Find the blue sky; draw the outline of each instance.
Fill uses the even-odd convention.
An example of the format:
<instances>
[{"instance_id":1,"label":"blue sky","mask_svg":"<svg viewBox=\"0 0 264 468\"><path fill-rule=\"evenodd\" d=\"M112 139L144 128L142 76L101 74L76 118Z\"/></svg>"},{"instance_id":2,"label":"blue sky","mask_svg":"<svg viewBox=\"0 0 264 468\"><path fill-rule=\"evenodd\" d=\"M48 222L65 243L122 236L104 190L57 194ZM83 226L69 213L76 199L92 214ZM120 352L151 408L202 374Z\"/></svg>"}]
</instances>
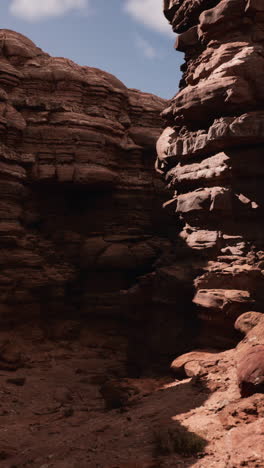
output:
<instances>
[{"instance_id":1,"label":"blue sky","mask_svg":"<svg viewBox=\"0 0 264 468\"><path fill-rule=\"evenodd\" d=\"M80 64L100 68L114 74L128 86L150 92L169 99L176 93L180 76L180 66L183 61L183 56L174 50L174 43L176 38L162 13L162 0L1 0L0 5L1 27L17 31L27 36L45 51L54 56L63 56L71 59Z\"/></svg>"}]
</instances>

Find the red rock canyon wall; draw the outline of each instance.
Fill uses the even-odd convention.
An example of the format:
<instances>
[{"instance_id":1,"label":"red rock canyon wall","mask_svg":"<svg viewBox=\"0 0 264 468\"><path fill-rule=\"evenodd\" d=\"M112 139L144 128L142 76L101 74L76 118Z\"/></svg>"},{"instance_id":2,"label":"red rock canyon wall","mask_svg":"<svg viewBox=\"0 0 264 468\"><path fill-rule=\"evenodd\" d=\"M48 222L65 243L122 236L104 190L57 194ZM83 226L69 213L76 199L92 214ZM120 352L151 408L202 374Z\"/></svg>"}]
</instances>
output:
<instances>
[{"instance_id":1,"label":"red rock canyon wall","mask_svg":"<svg viewBox=\"0 0 264 468\"><path fill-rule=\"evenodd\" d=\"M178 266L175 261L185 257L184 248L177 248L179 229L175 220L161 208L166 198L165 186L154 169L156 153L155 146L163 124L160 114L167 102L156 96L127 88L116 78L108 73L90 67L81 67L66 59L50 57L22 35L8 30L0 30L1 134L2 138L0 175L1 179L1 219L0 223L1 251L0 260L2 265L0 280L2 321L11 324L16 321L41 317L44 322L50 318L100 318L127 321L126 327L131 337L128 353L130 363L156 362L152 355L175 357L175 347L180 351L188 350L187 329L192 328L190 297L192 293L191 268Z\"/></svg>"},{"instance_id":2,"label":"red rock canyon wall","mask_svg":"<svg viewBox=\"0 0 264 468\"><path fill-rule=\"evenodd\" d=\"M50 57L22 35L8 30L0 30L0 125L1 139L0 180L0 236L1 244L0 305L2 322L9 323L32 318L65 317L112 317L127 318L124 307L120 305L120 291L129 289L136 281L137 277L152 271L155 263L170 252L171 244L167 237L169 222L161 208L164 197L164 187L153 169L155 157L155 146L162 124L160 113L165 106L165 100L127 87L111 74L93 68L81 67L66 59ZM144 319L144 306L141 311Z\"/></svg>"},{"instance_id":3,"label":"red rock canyon wall","mask_svg":"<svg viewBox=\"0 0 264 468\"><path fill-rule=\"evenodd\" d=\"M263 214L264 199L263 190L264 95L263 90L264 68L264 5L262 1L252 0L164 0L165 15L171 23L174 31L178 33L176 49L185 53L185 63L182 67L183 75L179 91L163 113L167 126L158 143L157 171L162 173L172 194L172 199L169 205L177 215L178 221L182 223L181 237L188 248L188 255L196 268L194 302L203 325L199 341L203 343L225 346L232 341L232 324L241 313L250 310L263 311L264 291L263 285L264 249Z\"/></svg>"}]
</instances>

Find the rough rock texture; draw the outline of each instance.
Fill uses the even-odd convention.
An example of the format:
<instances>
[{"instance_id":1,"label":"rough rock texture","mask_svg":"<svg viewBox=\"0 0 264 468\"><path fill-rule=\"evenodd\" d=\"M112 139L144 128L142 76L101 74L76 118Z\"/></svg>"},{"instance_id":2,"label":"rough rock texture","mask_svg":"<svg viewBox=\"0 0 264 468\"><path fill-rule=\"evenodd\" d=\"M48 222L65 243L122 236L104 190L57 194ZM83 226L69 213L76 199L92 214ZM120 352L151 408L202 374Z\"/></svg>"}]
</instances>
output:
<instances>
[{"instance_id":1,"label":"rough rock texture","mask_svg":"<svg viewBox=\"0 0 264 468\"><path fill-rule=\"evenodd\" d=\"M164 175L169 187L174 193L170 204L182 224L181 237L189 250L187 254L200 269L192 272L195 289L194 298L197 314L204 325L197 342L209 346L229 346L236 338L232 326L239 315L249 310L263 310L264 298L264 253L263 214L264 198L262 189L264 172L263 157L264 127L264 97L263 90L264 68L264 2L251 0L164 0L165 14L172 24L174 31L179 33L175 48L186 53L180 90L163 113L167 126L158 144L157 170Z\"/></svg>"},{"instance_id":2,"label":"rough rock texture","mask_svg":"<svg viewBox=\"0 0 264 468\"><path fill-rule=\"evenodd\" d=\"M79 288L81 281L86 294L81 304L85 314L88 302L90 309L114 307L115 282L125 287L134 271L148 270L158 255L161 242L158 235L154 238L154 209L155 197L159 198L160 194L149 168L155 143L161 123L159 115L165 100L134 90L129 90L112 75L96 69L78 66L69 60L50 57L21 35L3 30L0 37L1 49L1 124L2 134L1 163L1 245L7 245L1 256L2 272L6 302L32 304L33 309L42 293L42 298L58 307L64 297L63 307L74 305L74 293L69 291L65 298L65 288ZM111 281L104 297L98 298L97 285L101 294L108 279L103 281L103 274L108 275ZM93 270L93 285L85 287L83 283L91 281L89 270ZM115 270L115 277L109 275L110 270ZM14 282L19 283L19 287L14 289ZM14 269L15 279L11 278ZM80 278L80 269L84 272Z\"/></svg>"},{"instance_id":3,"label":"rough rock texture","mask_svg":"<svg viewBox=\"0 0 264 468\"><path fill-rule=\"evenodd\" d=\"M168 216L158 208L164 200L163 186L152 174L155 140L161 130L160 110L166 103L158 98L125 88L116 78L98 70L80 67L64 59L53 59L38 49L26 38L10 31L1 31L1 162L0 231L1 239L0 420L1 428L0 467L63 468L166 468L176 467L215 468L263 467L264 404L263 385L264 380L263 249L262 135L264 11L262 2L250 0L165 0L165 12L178 36L178 49L185 51L187 59L180 91L164 113L168 125L158 143L157 171L163 174L174 193L172 200L164 203ZM174 358L170 377L156 376L153 371L170 357ZM241 333L245 335L235 349L219 351L242 338Z\"/></svg>"},{"instance_id":4,"label":"rough rock texture","mask_svg":"<svg viewBox=\"0 0 264 468\"><path fill-rule=\"evenodd\" d=\"M242 314L236 323L236 327L244 330L245 337L236 349L220 352L211 350L193 351L178 358L173 363L172 368L176 378L147 378L133 379L126 376L124 352L126 346L122 328L117 328L117 321L97 320L96 328L82 325L78 330L75 324L61 319L45 329L35 322L31 326L29 335L27 323L10 332L0 329L0 368L1 372L0 417L2 432L0 456L0 467L7 468L12 466L62 468L168 468L174 467L213 468L259 468L263 466L264 396L256 387L250 396L241 399L239 388L244 357L253 351L258 360L257 349L264 349L264 315L253 313ZM203 448L197 453L184 453L194 432L203 442ZM184 427L186 439L180 454L173 447Z\"/></svg>"},{"instance_id":5,"label":"rough rock texture","mask_svg":"<svg viewBox=\"0 0 264 468\"><path fill-rule=\"evenodd\" d=\"M183 424L191 431L199 434L205 438L208 442L201 461L197 461L190 466L202 468L212 467L221 468L235 468L246 466L253 468L257 468L263 465L264 455L263 451L264 397L263 383L264 379L263 357L264 341L264 317L262 313L250 312L241 315L235 323L236 328L244 333L245 337L234 350L225 351L221 353L211 352L194 351L178 358L172 363L172 368L176 375L186 375L192 377L193 385L203 393L206 387L209 391L207 399L198 407L182 415L177 415L175 419Z\"/></svg>"},{"instance_id":6,"label":"rough rock texture","mask_svg":"<svg viewBox=\"0 0 264 468\"><path fill-rule=\"evenodd\" d=\"M138 332L138 346L131 345L131 357L143 345L143 355L149 349L160 349L159 337L155 340L147 331L151 326L154 334L159 335L161 325L142 298L140 309L135 307L127 311L125 294L119 293L132 287L140 276L151 273L160 265L166 265L166 258L174 254L170 237L170 220L161 208L164 198L164 185L155 174L154 167L156 141L161 132L162 121L160 115L167 101L153 95L130 89L109 73L92 68L79 66L67 59L50 57L22 35L8 30L0 30L0 122L1 142L0 165L0 261L1 265L0 284L0 317L2 322L11 324L20 320L57 318L102 317L131 321L131 326L126 329ZM171 336L171 344L175 339L176 330ZM173 220L171 229L175 231Z\"/></svg>"},{"instance_id":7,"label":"rough rock texture","mask_svg":"<svg viewBox=\"0 0 264 468\"><path fill-rule=\"evenodd\" d=\"M90 67L81 67L66 59L50 57L35 46L30 40L12 31L2 30L0 36L1 133L2 137L0 174L1 181L0 208L1 273L0 278L0 318L9 322L37 317L52 318L106 317L126 321L128 334L128 363L131 362L131 372L140 373L142 368L164 359L168 365L175 352L175 341L180 353L188 350L188 331L193 322L189 298L193 291L189 279L192 269L189 265L182 267L175 266L175 260L185 256L175 241L179 229L174 219L161 208L166 198L165 185L155 173L156 142L161 132L162 121L160 114L167 102L158 97L125 87L117 78L105 72ZM171 288L173 297L168 297L167 288Z\"/></svg>"}]
</instances>

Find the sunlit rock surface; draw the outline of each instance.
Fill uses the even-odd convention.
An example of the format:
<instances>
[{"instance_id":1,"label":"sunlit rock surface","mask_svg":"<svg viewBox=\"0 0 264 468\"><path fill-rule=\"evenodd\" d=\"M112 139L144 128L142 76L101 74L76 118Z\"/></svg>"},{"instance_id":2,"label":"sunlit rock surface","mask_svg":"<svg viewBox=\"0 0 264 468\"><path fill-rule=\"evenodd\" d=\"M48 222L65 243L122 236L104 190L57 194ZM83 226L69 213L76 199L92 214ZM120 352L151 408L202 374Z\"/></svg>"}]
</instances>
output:
<instances>
[{"instance_id":1,"label":"sunlit rock surface","mask_svg":"<svg viewBox=\"0 0 264 468\"><path fill-rule=\"evenodd\" d=\"M173 195L171 206L182 223L181 237L189 248L188 255L192 257L197 254L198 261L202 261L201 269L194 281L195 288L194 301L197 307L197 314L204 324L199 339L201 344L227 346L233 334L233 323L240 314L249 310L263 310L264 296L264 255L263 212L264 200L263 189L264 98L263 89L264 67L264 8L261 1L230 0L198 1L192 0L164 0L165 14L178 34L175 48L185 53L185 61L180 89L163 113L167 126L157 146L158 151L157 170L162 173Z\"/></svg>"}]
</instances>

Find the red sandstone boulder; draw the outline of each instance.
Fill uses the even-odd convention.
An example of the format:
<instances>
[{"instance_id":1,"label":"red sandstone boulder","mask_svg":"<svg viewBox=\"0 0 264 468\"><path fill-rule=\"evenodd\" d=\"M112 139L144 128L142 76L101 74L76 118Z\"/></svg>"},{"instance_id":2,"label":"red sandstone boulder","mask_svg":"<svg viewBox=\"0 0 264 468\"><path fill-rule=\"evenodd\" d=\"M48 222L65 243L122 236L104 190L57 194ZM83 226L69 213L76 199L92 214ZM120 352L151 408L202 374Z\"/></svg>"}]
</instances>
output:
<instances>
[{"instance_id":1,"label":"red sandstone boulder","mask_svg":"<svg viewBox=\"0 0 264 468\"><path fill-rule=\"evenodd\" d=\"M213 351L207 350L200 351L196 350L198 351L193 351L185 354L175 359L171 364L171 368L174 373L178 376L182 377L185 375L189 377L192 377L200 374L203 365L206 363L211 365L215 365L220 360L221 356L217 351Z\"/></svg>"},{"instance_id":2,"label":"red sandstone boulder","mask_svg":"<svg viewBox=\"0 0 264 468\"><path fill-rule=\"evenodd\" d=\"M246 354L241 356L238 365L237 373L238 377L238 383L242 397L247 397L255 393L264 393L264 345L257 345L248 349Z\"/></svg>"},{"instance_id":3,"label":"red sandstone boulder","mask_svg":"<svg viewBox=\"0 0 264 468\"><path fill-rule=\"evenodd\" d=\"M244 334L246 335L264 319L264 315L261 313L251 311L253 312L247 312L238 317L238 318L235 323L235 328L240 331Z\"/></svg>"}]
</instances>

